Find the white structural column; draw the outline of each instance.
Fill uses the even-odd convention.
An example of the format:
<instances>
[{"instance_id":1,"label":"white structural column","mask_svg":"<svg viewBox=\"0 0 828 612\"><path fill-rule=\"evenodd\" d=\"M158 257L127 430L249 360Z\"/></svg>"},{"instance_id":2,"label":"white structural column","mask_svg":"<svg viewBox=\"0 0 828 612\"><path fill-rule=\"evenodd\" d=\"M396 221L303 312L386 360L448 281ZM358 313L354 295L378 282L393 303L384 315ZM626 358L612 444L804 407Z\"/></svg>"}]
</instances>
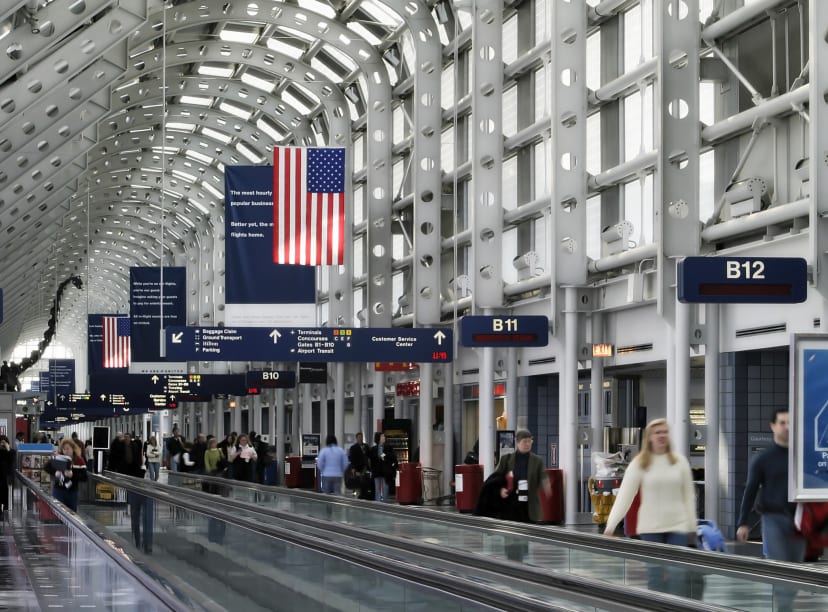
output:
<instances>
[{"instance_id":1,"label":"white structural column","mask_svg":"<svg viewBox=\"0 0 828 612\"><path fill-rule=\"evenodd\" d=\"M313 403L312 391L309 385L305 384L302 388L301 393L301 426L295 448L299 449L299 454L301 454L301 434L314 433L312 425Z\"/></svg>"},{"instance_id":2,"label":"white structural column","mask_svg":"<svg viewBox=\"0 0 828 612\"><path fill-rule=\"evenodd\" d=\"M700 140L698 87L699 73L698 45L700 33L698 0L666 0L652 3L655 34L655 50L659 57L654 99L656 105L654 133L659 149L653 201L661 207L655 219L658 248L658 309L672 334L672 343L668 345L666 406L668 421L672 428L672 439L677 448L686 451L688 443L689 393L689 308L678 303L675 296L676 265L674 258L699 254L700 232L698 197Z\"/></svg>"},{"instance_id":3,"label":"white structural column","mask_svg":"<svg viewBox=\"0 0 828 612\"><path fill-rule=\"evenodd\" d=\"M271 417L273 424L271 431L273 443L277 450L277 457L281 459L284 452L284 445L286 441L286 434L289 434L290 429L286 421L285 398L285 393L283 389L273 389L273 399L271 407Z\"/></svg>"},{"instance_id":4,"label":"white structural column","mask_svg":"<svg viewBox=\"0 0 828 612\"><path fill-rule=\"evenodd\" d=\"M472 109L470 130L472 134L472 201L469 206L472 218L472 242L470 271L475 308L484 310L503 307L502 274L502 237L503 215L502 190L502 104L503 82L502 31L502 3L498 0L477 0L473 5L472 46L472 80L471 89ZM479 457L486 477L494 469L494 400L493 396L494 348L486 347L478 350L481 360L479 371Z\"/></svg>"},{"instance_id":5,"label":"white structural column","mask_svg":"<svg viewBox=\"0 0 828 612\"><path fill-rule=\"evenodd\" d=\"M586 227L586 200L587 190L586 149L587 91L586 78L586 42L587 8L584 0L548 3L552 21L551 93L551 154L552 218L555 225L550 252L554 258L553 289L561 285L583 285L587 278ZM552 290L552 320L558 315L554 303L557 292Z\"/></svg>"},{"instance_id":6,"label":"white structural column","mask_svg":"<svg viewBox=\"0 0 828 612\"><path fill-rule=\"evenodd\" d=\"M336 437L339 445L344 445L344 439L345 385L345 363L341 362L335 364L335 371L334 378L335 382L334 395L334 434Z\"/></svg>"},{"instance_id":7,"label":"white structural column","mask_svg":"<svg viewBox=\"0 0 828 612\"><path fill-rule=\"evenodd\" d=\"M590 424L592 432L590 447L590 452L605 452L609 450L603 448L603 390L604 364L603 359L594 357L591 364L590 393ZM601 343L605 341L603 333L603 313L595 312L591 316L591 335L593 343ZM584 468L590 474L591 470Z\"/></svg>"},{"instance_id":8,"label":"white structural column","mask_svg":"<svg viewBox=\"0 0 828 612\"><path fill-rule=\"evenodd\" d=\"M518 387L518 368L517 347L510 347L507 351L507 362L506 367L507 371L506 386L506 429L515 431L517 427L518 407L519 400Z\"/></svg>"},{"instance_id":9,"label":"white structural column","mask_svg":"<svg viewBox=\"0 0 828 612\"><path fill-rule=\"evenodd\" d=\"M719 521L719 514L720 494L719 487L720 479L719 475L720 465L719 457L720 431L719 388L720 375L719 371L720 335L720 308L718 304L705 304L706 345L705 350L705 418L706 424L705 447L705 518ZM728 465L725 460L724 467Z\"/></svg>"},{"instance_id":10,"label":"white structural column","mask_svg":"<svg viewBox=\"0 0 828 612\"><path fill-rule=\"evenodd\" d=\"M420 368L420 385L418 425L419 461L423 467L434 467L433 456L432 432L433 416L433 405L434 371L435 367L433 363L421 363Z\"/></svg>"},{"instance_id":11,"label":"white structural column","mask_svg":"<svg viewBox=\"0 0 828 612\"><path fill-rule=\"evenodd\" d=\"M445 367L445 391L443 400L444 412L444 416L443 420L444 426L443 471L442 478L442 491L446 492L450 492L450 484L453 479L454 461L454 436L455 432L454 413L456 409L454 383L454 372L453 367Z\"/></svg>"},{"instance_id":12,"label":"white structural column","mask_svg":"<svg viewBox=\"0 0 828 612\"><path fill-rule=\"evenodd\" d=\"M363 412L364 399L362 391L362 374L363 364L349 364L351 373L350 376L353 381L353 411L354 433L362 432L365 433L365 426L363 422L364 410Z\"/></svg>"},{"instance_id":13,"label":"white structural column","mask_svg":"<svg viewBox=\"0 0 828 612\"><path fill-rule=\"evenodd\" d=\"M822 0L810 0L808 18L810 34L809 62L810 66L809 122L810 152L809 177L811 194L810 227L809 237L811 242L812 262L814 266L816 287L823 297L823 306L821 316L821 331L828 331L828 276L825 272L828 263L828 176L828 132L825 128L828 123L828 103L825 98L828 93L828 42L825 35L828 30L828 4Z\"/></svg>"},{"instance_id":14,"label":"white structural column","mask_svg":"<svg viewBox=\"0 0 828 612\"><path fill-rule=\"evenodd\" d=\"M373 391L372 395L373 415L373 422L369 424L369 430L365 436L371 435L378 430L378 425L384 417L384 372L375 371L373 375ZM372 443L372 439L365 439L368 444Z\"/></svg>"},{"instance_id":15,"label":"white structural column","mask_svg":"<svg viewBox=\"0 0 828 612\"><path fill-rule=\"evenodd\" d=\"M659 147L656 178L654 188L654 202L662 208L656 216L656 238L659 244L658 255L659 310L670 325L673 319L675 266L670 258L697 254L699 250L700 231L698 197L700 140L699 125L699 60L698 51L700 32L698 0L667 0L656 2L651 1L655 34L655 50L658 55L658 65L654 99L656 104L654 134ZM669 403L673 396L668 396Z\"/></svg>"},{"instance_id":16,"label":"white structural column","mask_svg":"<svg viewBox=\"0 0 828 612\"><path fill-rule=\"evenodd\" d=\"M578 419L577 415L578 349L578 330L577 289L568 286L565 290L563 318L564 350L559 385L559 396L560 400L559 415L560 441L560 467L564 472L565 522L570 525L575 522L578 505L579 476L577 450L577 433Z\"/></svg>"},{"instance_id":17,"label":"white structural column","mask_svg":"<svg viewBox=\"0 0 828 612\"><path fill-rule=\"evenodd\" d=\"M426 2L416 1L394 3L410 31L410 40L414 47L414 91L411 105L413 118L411 168L413 199L413 255L412 259L414 320L415 326L439 325L441 317L440 291L441 281L441 217L442 213L441 144L442 111L441 106L442 48L438 34L439 29ZM432 442L434 366L430 363L420 365L420 392L418 422L420 461L423 466L433 467Z\"/></svg>"},{"instance_id":18,"label":"white structural column","mask_svg":"<svg viewBox=\"0 0 828 612\"><path fill-rule=\"evenodd\" d=\"M690 382L690 358L689 351L690 339L691 305L677 301L675 305L675 333L674 337L675 371L675 393L674 398L673 421L670 425L672 430L672 443L677 452L687 456L689 451L689 436Z\"/></svg>"}]
</instances>

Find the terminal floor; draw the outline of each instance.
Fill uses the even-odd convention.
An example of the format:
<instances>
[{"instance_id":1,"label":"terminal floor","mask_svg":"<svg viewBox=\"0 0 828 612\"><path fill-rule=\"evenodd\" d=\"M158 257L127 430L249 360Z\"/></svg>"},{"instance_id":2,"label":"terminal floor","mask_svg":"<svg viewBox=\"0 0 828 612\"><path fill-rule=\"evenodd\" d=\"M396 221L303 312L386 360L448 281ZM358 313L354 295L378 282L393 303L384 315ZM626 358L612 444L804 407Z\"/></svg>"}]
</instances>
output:
<instances>
[{"instance_id":1,"label":"terminal floor","mask_svg":"<svg viewBox=\"0 0 828 612\"><path fill-rule=\"evenodd\" d=\"M0 610L33 610L58 608L74 610L91 609L129 609L130 590L122 584L109 584L110 576L95 567L94 555L83 553L89 546L73 540L73 536L62 525L41 521L7 512L6 519L0 527ZM80 515L87 515L113 531L126 549L131 546L129 510L126 505L115 506L82 504ZM742 605L748 598L738 583L726 579L708 580L705 586L706 594L712 588L735 609L751 609ZM554 549L532 544L525 562L542 567L557 566ZM761 545L756 543L744 545L728 542L728 552L761 556ZM641 568L627 567L627 582L642 587L646 580L643 564ZM575 524L566 527L585 532L596 532L598 528L586 514ZM186 583L191 569L183 562L174 568L176 576ZM73 564L86 566L83 572L69 571L65 564L66 554L72 554ZM586 568L584 573L599 578L606 577L607 568ZM799 601L796 610L822 612L823 608L810 605L807 601ZM220 585L216 585L215 601L221 601ZM454 513L454 507L442 506L440 510ZM259 609L254 604L244 608L251 612ZM828 563L816 564L828 572Z\"/></svg>"}]
</instances>

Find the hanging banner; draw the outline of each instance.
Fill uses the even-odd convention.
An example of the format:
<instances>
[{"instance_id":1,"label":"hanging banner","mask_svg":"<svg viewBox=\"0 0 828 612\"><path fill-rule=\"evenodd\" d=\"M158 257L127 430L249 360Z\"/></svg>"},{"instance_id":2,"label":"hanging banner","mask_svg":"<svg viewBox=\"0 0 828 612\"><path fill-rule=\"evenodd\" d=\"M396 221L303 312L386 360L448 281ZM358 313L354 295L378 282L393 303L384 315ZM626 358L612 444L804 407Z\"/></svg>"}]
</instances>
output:
<instances>
[{"instance_id":1,"label":"hanging banner","mask_svg":"<svg viewBox=\"0 0 828 612\"><path fill-rule=\"evenodd\" d=\"M161 354L161 319L163 311L163 327L186 325L186 269L182 267L132 267L130 271L130 310L131 360L128 371L133 374L148 373L186 373L186 362L169 362Z\"/></svg>"},{"instance_id":2,"label":"hanging banner","mask_svg":"<svg viewBox=\"0 0 828 612\"><path fill-rule=\"evenodd\" d=\"M793 395L789 449L789 501L828 501L828 377L824 376L828 368L828 337L821 334L796 334L791 345L791 387Z\"/></svg>"},{"instance_id":3,"label":"hanging banner","mask_svg":"<svg viewBox=\"0 0 828 612\"><path fill-rule=\"evenodd\" d=\"M51 390L55 393L75 393L75 359L48 359L48 370Z\"/></svg>"},{"instance_id":4,"label":"hanging banner","mask_svg":"<svg viewBox=\"0 0 828 612\"><path fill-rule=\"evenodd\" d=\"M314 326L316 322L315 295L315 268L307 266L274 264L273 223L274 216L273 193L273 166L227 166L225 170L225 250L226 254L225 293L226 297L225 326Z\"/></svg>"}]
</instances>

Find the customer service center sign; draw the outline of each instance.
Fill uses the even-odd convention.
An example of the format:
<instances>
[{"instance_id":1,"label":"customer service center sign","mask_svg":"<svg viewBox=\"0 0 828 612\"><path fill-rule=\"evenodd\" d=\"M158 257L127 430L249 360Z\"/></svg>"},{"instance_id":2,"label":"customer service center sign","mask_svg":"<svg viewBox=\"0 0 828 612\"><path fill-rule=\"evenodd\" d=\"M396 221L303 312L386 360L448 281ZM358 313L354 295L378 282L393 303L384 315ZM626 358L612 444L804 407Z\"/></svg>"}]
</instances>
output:
<instances>
[{"instance_id":1,"label":"customer service center sign","mask_svg":"<svg viewBox=\"0 0 828 612\"><path fill-rule=\"evenodd\" d=\"M828 334L795 334L791 346L791 391L792 397L789 481L789 498L795 501L828 500Z\"/></svg>"}]
</instances>

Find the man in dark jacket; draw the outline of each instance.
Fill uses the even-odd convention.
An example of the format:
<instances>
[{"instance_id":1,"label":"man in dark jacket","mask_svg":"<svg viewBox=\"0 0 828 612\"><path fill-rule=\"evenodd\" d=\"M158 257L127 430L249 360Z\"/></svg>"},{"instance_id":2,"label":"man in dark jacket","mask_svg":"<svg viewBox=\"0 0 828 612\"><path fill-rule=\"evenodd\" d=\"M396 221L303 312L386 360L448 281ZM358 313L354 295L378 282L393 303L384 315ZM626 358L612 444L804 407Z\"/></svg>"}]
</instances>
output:
<instances>
[{"instance_id":1,"label":"man in dark jacket","mask_svg":"<svg viewBox=\"0 0 828 612\"><path fill-rule=\"evenodd\" d=\"M127 501L129 506L132 531L136 547L149 554L152 550L152 546L154 503L152 499L138 493L127 491ZM123 458L118 471L123 474L143 479L145 473L144 466L144 459L141 442L137 439L133 441L129 434L124 434L122 443L123 449Z\"/></svg>"},{"instance_id":2,"label":"man in dark jacket","mask_svg":"<svg viewBox=\"0 0 828 612\"><path fill-rule=\"evenodd\" d=\"M205 467L204 458L207 448L207 441L205 433L199 433L189 453L191 459L194 463L190 471L197 474L206 474Z\"/></svg>"},{"instance_id":3,"label":"man in dark jacket","mask_svg":"<svg viewBox=\"0 0 828 612\"><path fill-rule=\"evenodd\" d=\"M363 434L359 431L355 436L355 443L349 448L348 458L351 466L355 472L360 473L369 468L368 448L367 444L364 443Z\"/></svg>"},{"instance_id":4,"label":"man in dark jacket","mask_svg":"<svg viewBox=\"0 0 828 612\"><path fill-rule=\"evenodd\" d=\"M171 471L178 471L179 467L178 464L184 449L183 448L183 439L182 439L177 425L173 427L172 437L166 441L166 448L169 467Z\"/></svg>"}]
</instances>

